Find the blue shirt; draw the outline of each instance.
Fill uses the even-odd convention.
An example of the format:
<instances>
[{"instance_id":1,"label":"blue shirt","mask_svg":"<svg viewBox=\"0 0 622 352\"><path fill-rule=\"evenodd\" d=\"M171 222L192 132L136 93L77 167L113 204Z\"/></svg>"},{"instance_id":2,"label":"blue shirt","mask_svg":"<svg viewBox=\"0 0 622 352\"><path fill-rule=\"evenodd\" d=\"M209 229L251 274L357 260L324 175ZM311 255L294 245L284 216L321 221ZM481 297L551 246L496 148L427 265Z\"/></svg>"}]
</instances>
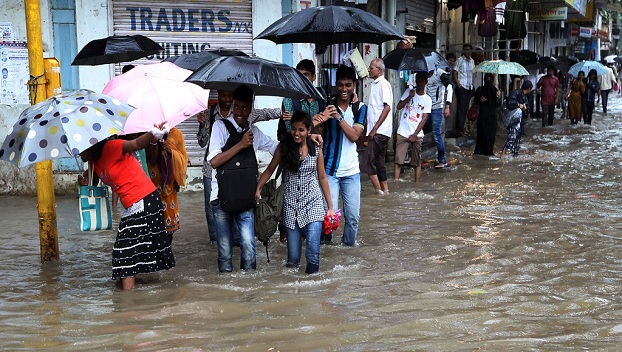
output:
<instances>
[{"instance_id":1,"label":"blue shirt","mask_svg":"<svg viewBox=\"0 0 622 352\"><path fill-rule=\"evenodd\" d=\"M324 154L326 174L337 177L344 177L353 175L360 172L357 148L356 142L353 142L348 139L340 126L338 121L334 119L330 119L324 124L325 134ZM364 103L359 102L359 110L357 116L353 116L352 104L344 111L335 104L344 120L351 126L357 125L364 129L367 108Z\"/></svg>"}]
</instances>

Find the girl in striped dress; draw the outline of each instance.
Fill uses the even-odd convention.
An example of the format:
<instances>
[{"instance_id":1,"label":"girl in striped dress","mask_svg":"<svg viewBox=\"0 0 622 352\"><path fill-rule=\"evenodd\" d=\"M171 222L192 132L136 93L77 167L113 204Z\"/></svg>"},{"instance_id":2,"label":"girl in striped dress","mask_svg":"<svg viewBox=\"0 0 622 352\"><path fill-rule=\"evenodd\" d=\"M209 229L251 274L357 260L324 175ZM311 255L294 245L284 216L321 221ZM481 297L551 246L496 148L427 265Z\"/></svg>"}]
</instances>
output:
<instances>
[{"instance_id":1,"label":"girl in striped dress","mask_svg":"<svg viewBox=\"0 0 622 352\"><path fill-rule=\"evenodd\" d=\"M160 128L153 128L148 132L133 140L111 139L103 140L79 154L84 162L89 162L94 169L96 175L118 195L125 209L121 217L112 254L112 280L120 279L124 290L133 289L136 274L153 272L174 267L175 261L164 224L163 207L156 188L131 152L147 148L150 144L155 145L165 132Z\"/></svg>"},{"instance_id":2,"label":"girl in striped dress","mask_svg":"<svg viewBox=\"0 0 622 352\"><path fill-rule=\"evenodd\" d=\"M291 131L281 143L275 153L271 162L260 178L257 186L256 197L259 201L262 186L270 179L278 164L283 168L284 197L282 215L282 222L286 228L288 252L287 267L297 267L300 261L303 233L306 237L306 250L305 254L307 263L305 273L310 274L319 271L320 247L320 238L324 216L324 200L328 208L326 215L333 215L334 211L324 167L324 159L321 149L309 138L312 126L312 120L308 113L301 111L296 111L291 118Z\"/></svg>"}]
</instances>

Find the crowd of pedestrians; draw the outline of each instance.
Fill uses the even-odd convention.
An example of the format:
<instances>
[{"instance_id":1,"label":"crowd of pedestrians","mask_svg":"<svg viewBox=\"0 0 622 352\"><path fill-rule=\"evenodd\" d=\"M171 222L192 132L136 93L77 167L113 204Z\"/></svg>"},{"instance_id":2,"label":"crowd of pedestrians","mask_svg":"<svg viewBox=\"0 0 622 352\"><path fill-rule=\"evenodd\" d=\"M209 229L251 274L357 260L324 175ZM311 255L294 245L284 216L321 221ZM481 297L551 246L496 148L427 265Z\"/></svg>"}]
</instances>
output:
<instances>
[{"instance_id":1,"label":"crowd of pedestrians","mask_svg":"<svg viewBox=\"0 0 622 352\"><path fill-rule=\"evenodd\" d=\"M376 195L389 194L386 156L391 138L395 137L395 155L393 181L397 184L406 163L414 169L414 183L420 182L422 163L421 152L426 121L430 120L437 153L434 169L442 169L448 166L444 140L444 125L449 117L455 120L453 135L468 138L472 132L467 124L467 112L472 105L478 106L474 154L501 158L507 154L518 155L526 118L534 117L534 89L541 99L541 127L553 125L556 105L562 108L562 116L575 125L582 119L585 124L591 124L595 104L602 100L603 112L607 112L609 91L617 89L617 72L610 66L606 74L598 76L596 70L581 72L575 77L548 67L545 74L534 83L523 76L517 87L504 99L492 73L484 74L482 86L476 87L475 63L471 55L471 45L465 44L460 58L448 53L449 67L435 67L429 72L419 72L409 77L408 86L394 107L392 86L385 77L385 66L382 59L374 58L369 65L371 88L367 104L359 101L356 92L357 74L353 67L339 65L335 79L336 96L330 97L319 87L325 99L283 99L281 107L273 109L253 109L255 94L251 88L241 85L233 91L218 90L218 102L196 116L199 126L197 137L200 146L206 148L202 170L208 239L218 247L217 265L219 272L232 272L235 247L240 247L240 270L257 269L254 225L256 220L254 210L260 199L262 188L275 172L284 186L283 205L278 231L288 250L286 267L298 268L305 244L306 274L320 271L320 247L333 242L333 233L322 226L326 218L334 218L340 203L343 220L343 232L339 242L346 246L356 246L360 217L361 173L367 174ZM113 279L120 279L124 290L134 287L135 275L175 267L172 246L173 235L181 226L177 193L185 183L187 158L183 136L179 130L162 124L141 135L102 141L80 155L96 173L120 197L124 209L113 251ZM518 119L503 121L508 139L497 157L494 152L499 118L501 110L514 112ZM304 59L295 68L312 82L316 80L316 68L312 60ZM262 132L255 122L279 119L276 140ZM259 149L274 155L263 175L259 174L256 153ZM359 155L357 144L363 135L367 148ZM397 116L397 125L394 133L393 116ZM451 108L454 101L457 108L453 116Z\"/></svg>"}]
</instances>

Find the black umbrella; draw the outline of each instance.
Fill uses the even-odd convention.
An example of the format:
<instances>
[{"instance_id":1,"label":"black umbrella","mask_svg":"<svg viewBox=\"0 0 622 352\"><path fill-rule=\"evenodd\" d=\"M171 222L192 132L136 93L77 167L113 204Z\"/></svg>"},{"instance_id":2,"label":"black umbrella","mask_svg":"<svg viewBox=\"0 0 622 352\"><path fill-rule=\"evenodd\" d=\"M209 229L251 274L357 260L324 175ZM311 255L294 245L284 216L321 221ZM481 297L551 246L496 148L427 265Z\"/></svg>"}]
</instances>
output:
<instances>
[{"instance_id":1,"label":"black umbrella","mask_svg":"<svg viewBox=\"0 0 622 352\"><path fill-rule=\"evenodd\" d=\"M179 67L193 71L195 71L205 64L216 58L224 56L249 56L243 52L238 50L220 49L214 50L208 50L200 52L180 55L181 56L173 56L168 58L162 61L172 62Z\"/></svg>"},{"instance_id":2,"label":"black umbrella","mask_svg":"<svg viewBox=\"0 0 622 352\"><path fill-rule=\"evenodd\" d=\"M539 60L540 56L536 53L532 51L528 50L521 50L517 53L513 52L512 51L510 56L511 60L511 61L516 62L523 66L526 66L535 64L539 62Z\"/></svg>"},{"instance_id":3,"label":"black umbrella","mask_svg":"<svg viewBox=\"0 0 622 352\"><path fill-rule=\"evenodd\" d=\"M397 49L393 50L383 57L383 60L386 68L398 70L403 70L425 72L433 71L436 67L444 69L450 65L442 55L436 51L431 49L423 49L413 48L411 49Z\"/></svg>"},{"instance_id":4,"label":"black umbrella","mask_svg":"<svg viewBox=\"0 0 622 352\"><path fill-rule=\"evenodd\" d=\"M394 39L405 39L403 35L397 32L394 27L374 14L353 7L331 6L321 6L308 8L281 18L272 24L254 39L267 39L277 44L290 43L314 43L320 45L329 45L337 43L373 43L377 44Z\"/></svg>"},{"instance_id":5,"label":"black umbrella","mask_svg":"<svg viewBox=\"0 0 622 352\"><path fill-rule=\"evenodd\" d=\"M97 65L113 63L128 62L151 55L159 53L163 48L158 44L152 40L142 35L134 35L130 36L111 36L106 38L94 40L85 45L76 56L71 65Z\"/></svg>"},{"instance_id":6,"label":"black umbrella","mask_svg":"<svg viewBox=\"0 0 622 352\"><path fill-rule=\"evenodd\" d=\"M558 63L558 68L566 72L568 71L570 67L579 62L579 59L574 56L557 56L553 58L556 59L559 64Z\"/></svg>"},{"instance_id":7,"label":"black umbrella","mask_svg":"<svg viewBox=\"0 0 622 352\"><path fill-rule=\"evenodd\" d=\"M564 64L560 61L553 57L549 57L543 56L539 58L537 63L525 66L526 69L531 70L535 70L548 69L548 67L552 66L557 70L558 70L564 67Z\"/></svg>"},{"instance_id":8,"label":"black umbrella","mask_svg":"<svg viewBox=\"0 0 622 352\"><path fill-rule=\"evenodd\" d=\"M226 90L231 91L243 84L252 88L256 95L279 96L297 99L309 98L324 99L315 87L302 73L290 66L258 57L230 56L225 56L214 59L201 67L188 77L185 81L194 83L206 89Z\"/></svg>"}]
</instances>

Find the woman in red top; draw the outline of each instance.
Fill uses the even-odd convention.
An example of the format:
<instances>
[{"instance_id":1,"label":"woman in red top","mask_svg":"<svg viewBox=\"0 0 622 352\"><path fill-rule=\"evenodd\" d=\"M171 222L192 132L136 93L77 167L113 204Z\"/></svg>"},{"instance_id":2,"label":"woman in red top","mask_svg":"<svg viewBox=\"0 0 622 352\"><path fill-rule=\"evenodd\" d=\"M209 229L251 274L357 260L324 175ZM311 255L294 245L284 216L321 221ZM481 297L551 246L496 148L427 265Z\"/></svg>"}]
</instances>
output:
<instances>
[{"instance_id":1,"label":"woman in red top","mask_svg":"<svg viewBox=\"0 0 622 352\"><path fill-rule=\"evenodd\" d=\"M140 164L131 153L145 148L151 144L155 144L167 131L160 128L152 128L152 130L133 140L126 140L110 138L100 142L79 154L83 161L90 163L98 177L118 195L125 209L121 217L112 255L112 280L120 278L123 289L128 290L133 288L136 274L153 272L174 267L175 263L169 240L164 224L162 203L154 185L143 170Z\"/></svg>"}]
</instances>

